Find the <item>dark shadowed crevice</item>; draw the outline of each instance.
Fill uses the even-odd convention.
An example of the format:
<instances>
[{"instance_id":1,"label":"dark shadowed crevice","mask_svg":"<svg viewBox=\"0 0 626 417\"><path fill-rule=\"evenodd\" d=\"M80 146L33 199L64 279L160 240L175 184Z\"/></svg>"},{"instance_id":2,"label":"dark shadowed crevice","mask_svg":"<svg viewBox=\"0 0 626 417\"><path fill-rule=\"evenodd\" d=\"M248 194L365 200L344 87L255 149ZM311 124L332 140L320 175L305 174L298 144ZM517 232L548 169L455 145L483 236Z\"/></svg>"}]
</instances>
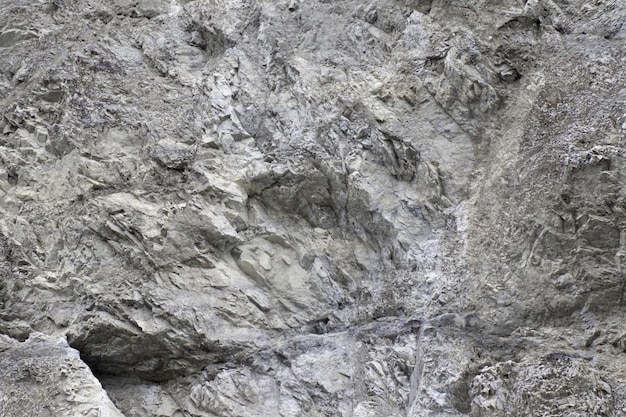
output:
<instances>
[{"instance_id":1,"label":"dark shadowed crevice","mask_svg":"<svg viewBox=\"0 0 626 417\"><path fill-rule=\"evenodd\" d=\"M95 376L135 377L149 381L161 382L196 372L201 368L202 362L198 356L190 353L186 359L183 352L177 353L171 352L155 338L149 337L135 337L134 342L132 337L122 339L112 333L102 333L102 338L93 336L99 332L92 332L85 335L68 334L68 341L71 347L79 351L82 359L90 368Z\"/></svg>"},{"instance_id":2,"label":"dark shadowed crevice","mask_svg":"<svg viewBox=\"0 0 626 417\"><path fill-rule=\"evenodd\" d=\"M453 406L460 412L466 414L470 413L471 409L471 403L472 399L470 393L472 375L466 373L459 379L453 382L449 387L448 396Z\"/></svg>"}]
</instances>

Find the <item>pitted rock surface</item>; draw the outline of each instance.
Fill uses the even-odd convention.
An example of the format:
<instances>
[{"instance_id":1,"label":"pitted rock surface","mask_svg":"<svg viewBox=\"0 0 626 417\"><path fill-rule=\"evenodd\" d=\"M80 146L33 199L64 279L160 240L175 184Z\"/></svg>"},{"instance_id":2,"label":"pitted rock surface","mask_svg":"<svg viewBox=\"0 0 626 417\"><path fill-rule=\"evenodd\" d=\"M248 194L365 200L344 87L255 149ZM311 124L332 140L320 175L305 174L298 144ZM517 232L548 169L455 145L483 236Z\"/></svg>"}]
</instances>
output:
<instances>
[{"instance_id":1,"label":"pitted rock surface","mask_svg":"<svg viewBox=\"0 0 626 417\"><path fill-rule=\"evenodd\" d=\"M626 277L626 6L621 1L561 0L369 0L157 0L4 0L0 6L0 358L0 416L252 416L623 416L626 412L626 328L624 324Z\"/></svg>"}]
</instances>

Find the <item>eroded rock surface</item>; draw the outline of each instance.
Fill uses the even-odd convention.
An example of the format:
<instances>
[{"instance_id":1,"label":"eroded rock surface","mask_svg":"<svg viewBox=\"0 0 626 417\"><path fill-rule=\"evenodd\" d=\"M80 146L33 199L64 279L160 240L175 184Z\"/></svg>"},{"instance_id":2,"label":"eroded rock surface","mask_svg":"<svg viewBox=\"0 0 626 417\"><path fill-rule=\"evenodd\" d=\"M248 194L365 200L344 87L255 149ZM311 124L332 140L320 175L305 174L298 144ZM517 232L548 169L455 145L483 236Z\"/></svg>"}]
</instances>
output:
<instances>
[{"instance_id":1,"label":"eroded rock surface","mask_svg":"<svg viewBox=\"0 0 626 417\"><path fill-rule=\"evenodd\" d=\"M30 415L49 416L74 415L100 417L123 417L122 413L116 408L90 370L81 360L78 352L68 346L64 337L56 338L33 332L27 341L19 342L3 335L0 341L0 364L2 371L0 382L0 407L3 416L14 417Z\"/></svg>"},{"instance_id":2,"label":"eroded rock surface","mask_svg":"<svg viewBox=\"0 0 626 417\"><path fill-rule=\"evenodd\" d=\"M10 416L52 415L171 416L620 416L626 414L626 329L623 324L626 252L626 84L626 7L620 1L350 0L5 1L0 6L0 323L1 344L0 414ZM65 395L78 381L87 381L79 402ZM44 379L31 378L28 364L46 370Z\"/></svg>"}]
</instances>

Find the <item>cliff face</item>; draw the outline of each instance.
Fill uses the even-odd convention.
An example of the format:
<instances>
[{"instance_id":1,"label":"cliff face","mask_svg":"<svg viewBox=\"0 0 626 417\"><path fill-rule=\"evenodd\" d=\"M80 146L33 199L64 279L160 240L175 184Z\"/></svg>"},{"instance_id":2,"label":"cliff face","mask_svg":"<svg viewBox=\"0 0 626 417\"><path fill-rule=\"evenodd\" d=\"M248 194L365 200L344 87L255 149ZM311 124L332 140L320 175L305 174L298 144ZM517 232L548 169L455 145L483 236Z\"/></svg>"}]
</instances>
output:
<instances>
[{"instance_id":1,"label":"cliff face","mask_svg":"<svg viewBox=\"0 0 626 417\"><path fill-rule=\"evenodd\" d=\"M620 416L626 412L626 329L623 324L626 257L626 6L620 0L395 0L391 1L147 0L4 0L0 6L0 365L0 414L7 417L77 415L142 417L147 416Z\"/></svg>"}]
</instances>

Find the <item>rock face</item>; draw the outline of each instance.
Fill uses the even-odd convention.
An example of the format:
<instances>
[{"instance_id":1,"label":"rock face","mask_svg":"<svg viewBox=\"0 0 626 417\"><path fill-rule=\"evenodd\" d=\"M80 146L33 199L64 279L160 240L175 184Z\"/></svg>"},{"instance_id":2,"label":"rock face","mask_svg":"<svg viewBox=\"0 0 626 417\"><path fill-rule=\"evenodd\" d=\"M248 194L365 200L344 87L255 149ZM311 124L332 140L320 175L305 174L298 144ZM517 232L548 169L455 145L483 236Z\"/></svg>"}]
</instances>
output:
<instances>
[{"instance_id":1,"label":"rock face","mask_svg":"<svg viewBox=\"0 0 626 417\"><path fill-rule=\"evenodd\" d=\"M622 1L560 0L340 0L110 0L4 0L0 6L0 410L1 416L295 416L623 416L626 412L626 329L624 322L626 276L626 6Z\"/></svg>"},{"instance_id":2,"label":"rock face","mask_svg":"<svg viewBox=\"0 0 626 417\"><path fill-rule=\"evenodd\" d=\"M28 416L54 416L75 415L95 417L123 417L122 413L116 408L89 369L81 360L78 352L68 346L65 338L56 339L40 334L32 333L28 340L21 343L3 335L0 339L0 364L2 371L2 379L0 379L0 407L3 416L9 417Z\"/></svg>"}]
</instances>

